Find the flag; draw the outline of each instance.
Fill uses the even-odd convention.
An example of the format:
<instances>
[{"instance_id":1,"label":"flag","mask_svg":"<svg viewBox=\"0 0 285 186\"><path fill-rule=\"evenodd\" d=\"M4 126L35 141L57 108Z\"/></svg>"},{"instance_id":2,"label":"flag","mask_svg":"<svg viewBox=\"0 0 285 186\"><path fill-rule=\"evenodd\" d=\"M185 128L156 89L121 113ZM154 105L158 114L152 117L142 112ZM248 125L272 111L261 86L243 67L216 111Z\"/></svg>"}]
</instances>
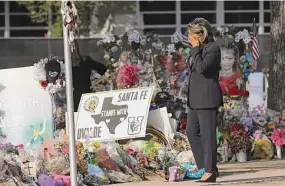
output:
<instances>
[{"instance_id":1,"label":"flag","mask_svg":"<svg viewBox=\"0 0 285 186\"><path fill-rule=\"evenodd\" d=\"M256 60L260 57L260 55L258 42L257 35L257 28L255 20L255 18L254 18L252 27L250 33L251 38L252 42L252 55L255 61Z\"/></svg>"}]
</instances>

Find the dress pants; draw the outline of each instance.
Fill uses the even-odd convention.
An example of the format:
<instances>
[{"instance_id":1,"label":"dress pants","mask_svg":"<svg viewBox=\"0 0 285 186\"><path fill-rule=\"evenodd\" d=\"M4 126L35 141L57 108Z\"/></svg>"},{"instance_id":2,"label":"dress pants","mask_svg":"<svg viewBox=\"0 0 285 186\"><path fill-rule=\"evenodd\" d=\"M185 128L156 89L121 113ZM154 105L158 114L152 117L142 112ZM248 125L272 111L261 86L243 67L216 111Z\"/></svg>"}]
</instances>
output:
<instances>
[{"instance_id":1,"label":"dress pants","mask_svg":"<svg viewBox=\"0 0 285 186\"><path fill-rule=\"evenodd\" d=\"M187 136L191 145L194 157L197 165L199 169L205 168L206 173L211 173L215 171L217 162L217 147L216 132L217 120L218 108L208 109L194 109L188 107L188 113L186 131Z\"/></svg>"}]
</instances>

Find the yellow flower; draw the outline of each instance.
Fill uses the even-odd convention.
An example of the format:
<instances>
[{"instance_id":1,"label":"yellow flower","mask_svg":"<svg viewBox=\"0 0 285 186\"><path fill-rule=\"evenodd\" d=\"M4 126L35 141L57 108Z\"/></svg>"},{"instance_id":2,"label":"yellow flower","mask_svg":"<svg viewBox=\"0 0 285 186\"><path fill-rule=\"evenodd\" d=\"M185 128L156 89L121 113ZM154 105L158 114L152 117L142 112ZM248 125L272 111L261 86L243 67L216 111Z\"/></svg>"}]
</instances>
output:
<instances>
[{"instance_id":1,"label":"yellow flower","mask_svg":"<svg viewBox=\"0 0 285 186\"><path fill-rule=\"evenodd\" d=\"M151 141L157 141L158 139L158 137L154 136L151 138Z\"/></svg>"},{"instance_id":2,"label":"yellow flower","mask_svg":"<svg viewBox=\"0 0 285 186\"><path fill-rule=\"evenodd\" d=\"M100 143L96 141L94 141L92 142L92 146L93 146L97 149L101 148L100 147Z\"/></svg>"},{"instance_id":3,"label":"yellow flower","mask_svg":"<svg viewBox=\"0 0 285 186\"><path fill-rule=\"evenodd\" d=\"M33 133L34 137L34 138L38 138L40 134L40 131L38 129L34 129Z\"/></svg>"},{"instance_id":4,"label":"yellow flower","mask_svg":"<svg viewBox=\"0 0 285 186\"><path fill-rule=\"evenodd\" d=\"M159 149L161 146L161 144L157 143L155 143L154 146L155 149Z\"/></svg>"}]
</instances>

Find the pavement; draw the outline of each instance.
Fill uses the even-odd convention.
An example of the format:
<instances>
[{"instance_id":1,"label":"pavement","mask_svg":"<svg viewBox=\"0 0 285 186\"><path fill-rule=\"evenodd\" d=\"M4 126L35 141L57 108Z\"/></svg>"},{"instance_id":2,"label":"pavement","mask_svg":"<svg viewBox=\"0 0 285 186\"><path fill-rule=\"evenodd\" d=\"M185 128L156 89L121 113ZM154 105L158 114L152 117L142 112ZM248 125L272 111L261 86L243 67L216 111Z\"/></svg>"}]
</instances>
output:
<instances>
[{"instance_id":1,"label":"pavement","mask_svg":"<svg viewBox=\"0 0 285 186\"><path fill-rule=\"evenodd\" d=\"M273 160L269 161L251 161L244 163L222 164L218 165L220 173L220 177L218 178L216 183L212 184L205 184L197 183L193 180L189 180L180 182L153 181L147 181L136 183L115 184L118 186L176 186L189 186L210 185L243 186L285 186L285 160Z\"/></svg>"}]
</instances>

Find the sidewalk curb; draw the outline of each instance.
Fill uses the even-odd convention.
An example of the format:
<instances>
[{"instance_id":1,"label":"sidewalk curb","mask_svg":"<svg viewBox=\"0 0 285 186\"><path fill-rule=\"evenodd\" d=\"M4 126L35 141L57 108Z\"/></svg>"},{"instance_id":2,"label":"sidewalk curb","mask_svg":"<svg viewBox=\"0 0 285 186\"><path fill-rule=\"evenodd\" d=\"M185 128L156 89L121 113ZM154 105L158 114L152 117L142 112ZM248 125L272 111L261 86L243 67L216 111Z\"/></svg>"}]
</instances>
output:
<instances>
[{"instance_id":1,"label":"sidewalk curb","mask_svg":"<svg viewBox=\"0 0 285 186\"><path fill-rule=\"evenodd\" d=\"M234 185L242 184L259 183L263 182L280 181L281 181L285 180L285 176L275 176L277 177L272 177L256 178L247 179L235 181L223 181L219 183L219 182L217 183L207 184L207 186L222 185L236 184Z\"/></svg>"}]
</instances>

